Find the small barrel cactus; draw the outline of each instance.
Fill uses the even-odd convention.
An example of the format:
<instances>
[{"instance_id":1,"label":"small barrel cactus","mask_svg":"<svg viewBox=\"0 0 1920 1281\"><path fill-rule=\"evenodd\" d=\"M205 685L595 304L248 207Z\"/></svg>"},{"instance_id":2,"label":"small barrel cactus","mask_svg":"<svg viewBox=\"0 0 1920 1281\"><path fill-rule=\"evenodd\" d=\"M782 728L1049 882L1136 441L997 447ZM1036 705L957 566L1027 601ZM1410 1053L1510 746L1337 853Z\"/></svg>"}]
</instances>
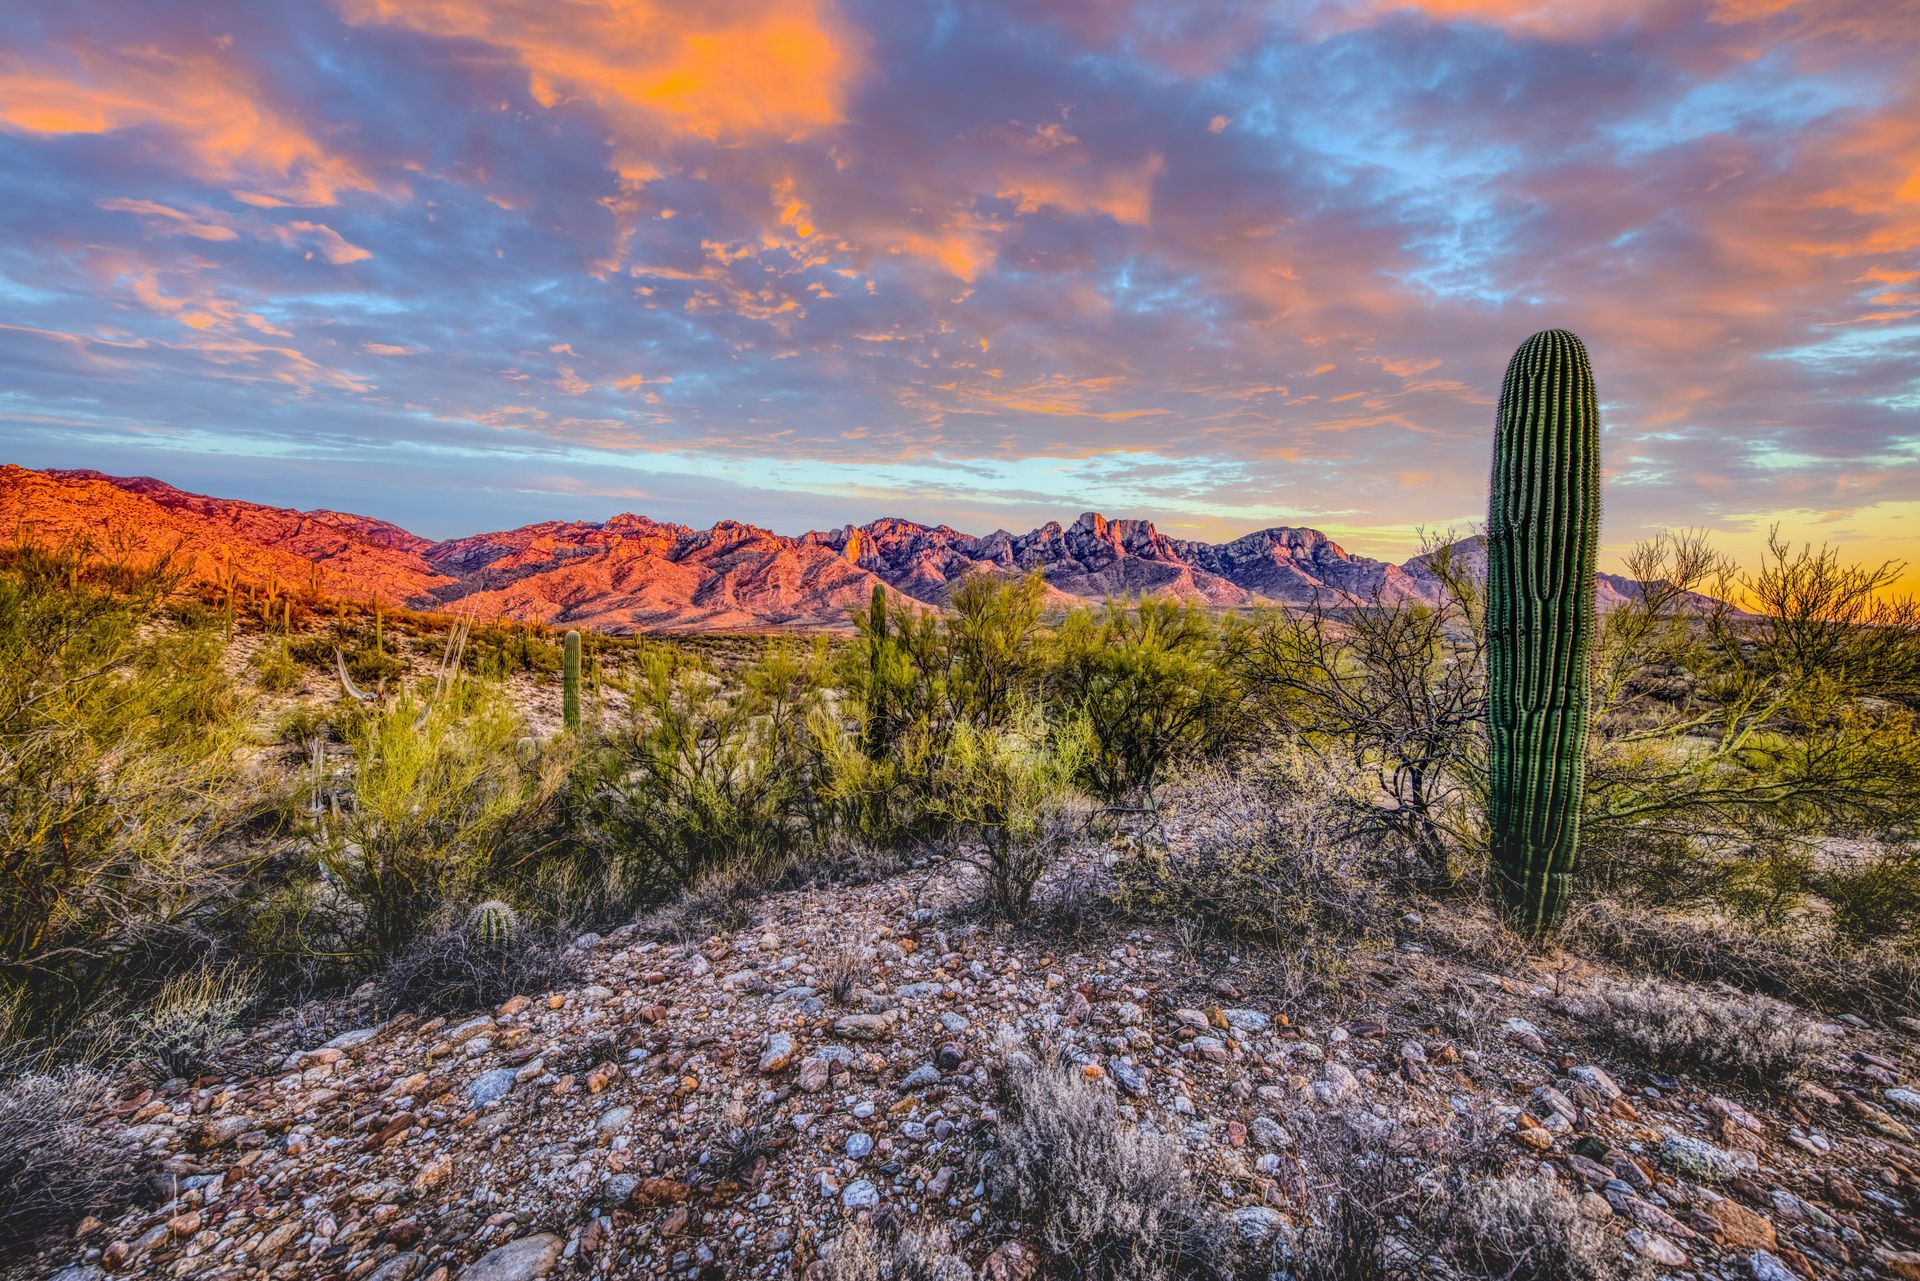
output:
<instances>
[{"instance_id":1,"label":"small barrel cactus","mask_svg":"<svg viewBox=\"0 0 1920 1281\"><path fill-rule=\"evenodd\" d=\"M530 771L536 770L540 760L540 749L538 741L530 736L521 736L516 743L516 757L521 768Z\"/></svg>"},{"instance_id":2,"label":"small barrel cactus","mask_svg":"<svg viewBox=\"0 0 1920 1281\"><path fill-rule=\"evenodd\" d=\"M565 632L563 647L563 723L568 730L578 730L580 722L581 635L576 629Z\"/></svg>"},{"instance_id":3,"label":"small barrel cactus","mask_svg":"<svg viewBox=\"0 0 1920 1281\"><path fill-rule=\"evenodd\" d=\"M518 929L517 917L510 905L498 900L489 900L474 907L467 917L465 929L470 940L479 945L495 949L503 949L513 943Z\"/></svg>"}]
</instances>

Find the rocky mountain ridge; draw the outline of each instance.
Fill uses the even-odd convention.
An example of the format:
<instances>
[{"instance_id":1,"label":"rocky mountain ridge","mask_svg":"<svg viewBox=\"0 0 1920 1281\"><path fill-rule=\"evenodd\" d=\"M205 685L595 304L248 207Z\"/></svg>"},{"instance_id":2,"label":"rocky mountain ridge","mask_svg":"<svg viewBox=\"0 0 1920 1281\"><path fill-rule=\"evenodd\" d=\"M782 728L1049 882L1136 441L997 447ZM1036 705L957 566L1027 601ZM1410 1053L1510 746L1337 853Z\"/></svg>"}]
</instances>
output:
<instances>
[{"instance_id":1,"label":"rocky mountain ridge","mask_svg":"<svg viewBox=\"0 0 1920 1281\"><path fill-rule=\"evenodd\" d=\"M1021 535L1002 529L982 537L894 517L791 537L729 519L703 530L625 512L604 521L550 521L436 542L375 518L327 510L303 511L193 494L148 477L119 478L88 470L34 470L0 466L0 523L53 542L85 537L108 554L174 554L183 573L208 581L277 581L283 586L425 609L457 607L495 616L619 632L845 626L849 608L866 603L876 582L904 601L939 607L970 574L1043 574L1053 607L1117 596L1162 595L1213 607L1436 598L1441 588L1424 555L1396 564L1350 554L1318 529L1275 526L1220 544L1171 538L1145 519L1111 519L1090 511L1066 527L1052 521ZM1631 581L1600 574L1600 606L1618 604L1636 589ZM1484 564L1479 539L1468 539L1456 551Z\"/></svg>"}]
</instances>

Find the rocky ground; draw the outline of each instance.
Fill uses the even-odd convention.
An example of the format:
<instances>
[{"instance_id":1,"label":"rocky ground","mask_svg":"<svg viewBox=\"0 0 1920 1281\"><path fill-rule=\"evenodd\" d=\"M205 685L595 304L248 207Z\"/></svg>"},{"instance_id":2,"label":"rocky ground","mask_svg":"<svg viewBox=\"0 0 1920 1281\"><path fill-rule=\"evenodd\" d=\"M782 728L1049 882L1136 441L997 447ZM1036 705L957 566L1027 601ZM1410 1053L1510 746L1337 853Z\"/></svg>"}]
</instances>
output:
<instances>
[{"instance_id":1,"label":"rocky ground","mask_svg":"<svg viewBox=\"0 0 1920 1281\"><path fill-rule=\"evenodd\" d=\"M495 1010L448 1020L406 1016L367 1026L353 1001L266 1026L233 1050L234 1074L193 1083L124 1079L104 1118L148 1153L168 1195L112 1222L85 1221L69 1242L11 1270L14 1277L352 1278L356 1281L489 1281L590 1276L806 1276L837 1236L862 1220L936 1218L982 1277L1028 1276L1033 1244L986 1199L978 1159L997 1133L995 1069L1011 1046L1056 1049L1089 1078L1112 1083L1130 1120L1178 1137L1199 1188L1250 1238L1285 1230L1306 1211L1288 1195L1298 1136L1318 1117L1353 1111L1406 1122L1484 1112L1513 1173L1561 1181L1607 1229L1611 1249L1664 1275L1727 1278L1920 1276L1920 1150L1907 1124L1920 1124L1910 1026L1833 1023L1803 1085L1775 1096L1682 1079L1607 1054L1569 1014L1569 999L1605 973L1566 955L1468 961L1438 922L1408 919L1399 947L1361 957L1335 1005L1286 1013L1260 956L1193 955L1167 932L1099 922L1072 937L987 924L966 910L967 887L935 867L877 882L777 894L755 902L751 925L684 942L648 940L635 928L580 939L588 977L569 991L518 995Z\"/></svg>"}]
</instances>

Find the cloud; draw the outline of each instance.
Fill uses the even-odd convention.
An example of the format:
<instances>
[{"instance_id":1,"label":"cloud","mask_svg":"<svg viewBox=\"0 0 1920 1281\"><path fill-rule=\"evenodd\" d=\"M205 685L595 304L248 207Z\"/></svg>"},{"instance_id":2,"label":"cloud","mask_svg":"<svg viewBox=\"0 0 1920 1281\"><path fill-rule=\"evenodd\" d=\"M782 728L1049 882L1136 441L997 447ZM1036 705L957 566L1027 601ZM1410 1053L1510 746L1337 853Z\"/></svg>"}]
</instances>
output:
<instances>
[{"instance_id":1,"label":"cloud","mask_svg":"<svg viewBox=\"0 0 1920 1281\"><path fill-rule=\"evenodd\" d=\"M192 175L214 185L238 184L289 204L330 205L341 191L372 190L375 184L352 159L334 150L268 99L255 72L218 48L179 53L150 45L115 46L78 38L55 48L18 51L0 66L0 129L32 136L139 134L139 146L154 156L177 155Z\"/></svg>"},{"instance_id":2,"label":"cloud","mask_svg":"<svg viewBox=\"0 0 1920 1281\"><path fill-rule=\"evenodd\" d=\"M482 44L519 62L527 74L527 90L535 101L548 109L585 101L602 111L636 158L647 152L662 129L710 141L803 137L843 121L848 92L862 62L858 38L827 5L804 0L695 6L646 0L599 4L590 0L342 0L338 9L349 23L398 25L442 38Z\"/></svg>"},{"instance_id":3,"label":"cloud","mask_svg":"<svg viewBox=\"0 0 1920 1281\"><path fill-rule=\"evenodd\" d=\"M1920 485L1920 136L1920 16L1875 0L1332 0L1180 6L1161 0L982 0L959 22L934 7L829 1L258 0L171 7L93 0L84 10L0 11L0 148L10 199L0 203L1 361L8 435L84 422L87 455L145 472L154 446L278 475L290 459L407 458L422 512L447 510L433 467L512 491L536 469L546 494L639 489L674 517L683 488L632 468L748 471L823 525L892 511L971 524L1077 511L1093 494L1213 535L1280 519L1318 521L1379 550L1482 508L1491 404L1507 355L1533 329L1571 325L1594 351L1608 420L1608 544L1669 524L1701 522L1742 538L1770 511L1889 548L1903 537L1893 504Z\"/></svg>"}]
</instances>

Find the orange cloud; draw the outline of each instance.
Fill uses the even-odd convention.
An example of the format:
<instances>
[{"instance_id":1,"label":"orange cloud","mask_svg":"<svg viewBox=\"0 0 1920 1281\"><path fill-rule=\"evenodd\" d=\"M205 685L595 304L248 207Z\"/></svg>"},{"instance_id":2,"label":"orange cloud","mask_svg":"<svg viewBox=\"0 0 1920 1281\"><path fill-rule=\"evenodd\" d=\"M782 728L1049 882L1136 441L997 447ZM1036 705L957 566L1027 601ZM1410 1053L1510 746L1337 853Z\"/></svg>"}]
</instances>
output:
<instances>
[{"instance_id":1,"label":"orange cloud","mask_svg":"<svg viewBox=\"0 0 1920 1281\"><path fill-rule=\"evenodd\" d=\"M1146 226L1150 219L1154 184L1165 167L1164 156L1155 153L1132 165L1093 165L1084 154L1068 157L1055 152L1041 165L1021 166L1003 175L995 195L1014 201L1019 212L1027 215L1045 207L1067 214L1103 213L1123 225Z\"/></svg>"},{"instance_id":2,"label":"orange cloud","mask_svg":"<svg viewBox=\"0 0 1920 1281\"><path fill-rule=\"evenodd\" d=\"M102 134L142 128L151 131L156 153L180 156L183 168L202 180L262 190L275 202L325 206L342 190L372 190L375 185L353 161L327 148L297 123L269 103L243 67L207 55L175 55L155 48L115 49L89 43L73 48L56 64L30 65L18 57L0 65L0 129L31 135Z\"/></svg>"},{"instance_id":3,"label":"orange cloud","mask_svg":"<svg viewBox=\"0 0 1920 1281\"><path fill-rule=\"evenodd\" d=\"M166 230L204 240L218 242L229 241L237 238L238 233L233 227L207 220L153 201L124 198L110 198L96 201L96 206L104 210L140 214L157 223Z\"/></svg>"},{"instance_id":4,"label":"orange cloud","mask_svg":"<svg viewBox=\"0 0 1920 1281\"><path fill-rule=\"evenodd\" d=\"M545 107L582 99L600 108L629 144L645 149L664 128L708 140L802 137L842 121L848 89L862 62L858 39L818 0L690 5L661 0L340 0L339 9L347 22L400 25L438 36L487 42L515 58L527 69L530 93Z\"/></svg>"}]
</instances>

